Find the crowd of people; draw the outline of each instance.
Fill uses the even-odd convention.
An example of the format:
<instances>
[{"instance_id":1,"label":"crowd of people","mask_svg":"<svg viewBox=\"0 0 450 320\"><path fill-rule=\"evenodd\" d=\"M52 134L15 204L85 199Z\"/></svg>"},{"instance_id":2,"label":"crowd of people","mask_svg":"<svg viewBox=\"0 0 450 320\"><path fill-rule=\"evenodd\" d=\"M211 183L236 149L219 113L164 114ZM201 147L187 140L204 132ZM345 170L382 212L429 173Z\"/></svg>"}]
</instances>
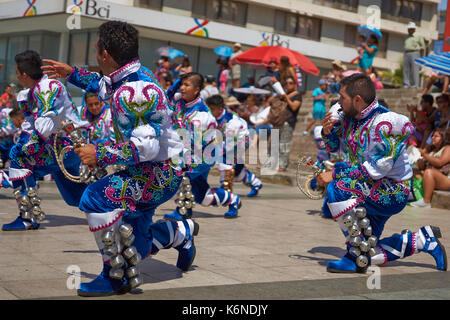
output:
<instances>
[{"instance_id":1,"label":"crowd of people","mask_svg":"<svg viewBox=\"0 0 450 320\"><path fill-rule=\"evenodd\" d=\"M299 71L285 56L272 60L265 73L257 82L254 78L241 85L239 66L226 59L218 59L219 71L217 77L193 72L187 56L181 64L174 65L167 56L162 56L154 73L140 63L138 31L128 23L110 20L100 26L96 47L100 74L60 62L41 58L38 52L28 50L15 55L17 78L24 88L14 98L8 88L3 96L0 116L3 163L9 162L9 169L0 171L0 186L13 189L20 214L13 222L1 226L3 231L38 229L45 216L41 208L37 179L51 172L64 201L84 212L103 261L102 272L93 281L79 285L78 294L82 296L104 296L126 292L143 283L137 265L141 260L162 250L172 248L178 251L177 268L189 271L196 254L194 238L199 233L199 224L193 220L195 205L227 207L224 218L236 218L243 201L232 189L234 182L242 182L250 188L247 197L256 197L264 184L248 169L236 148L248 150L250 142L257 143L263 130L279 130L279 172L287 171L292 138L302 101ZM417 195L414 179L423 179L423 200L417 198L411 205L428 207L434 189L449 190L449 96L445 94L437 98L438 109L433 107L433 99L424 94L420 108L408 105L411 119L391 111L376 95L376 83L367 71L376 50L376 39L369 39L363 46L359 64L362 71L345 77L343 64L335 60L331 73L320 80L314 92L313 120L308 124L306 133L319 121L315 129L324 144L320 151L343 154L345 161L336 162L332 171L326 171L317 176L317 185L326 189L324 212L337 221L346 239L347 251L343 259L327 263L327 272L364 272L370 264L382 264L420 252L431 253L439 270L447 270L445 250L438 240L440 228L429 226L380 239L386 222ZM56 78L64 79L84 92L82 106L75 107L66 86ZM164 220L153 221L155 209L175 197L174 212L164 215ZM208 182L208 174L216 162L220 172L220 187L211 187ZM414 147L420 153L414 173L410 159L414 154ZM81 175L81 183L69 178L68 173ZM233 53L239 54L240 45L236 42ZM69 144L76 144L69 152L64 148ZM335 100L328 110L327 105L332 96ZM256 139L249 137L253 127ZM109 174L99 169L110 167ZM234 143L228 144L229 135Z\"/></svg>"}]
</instances>

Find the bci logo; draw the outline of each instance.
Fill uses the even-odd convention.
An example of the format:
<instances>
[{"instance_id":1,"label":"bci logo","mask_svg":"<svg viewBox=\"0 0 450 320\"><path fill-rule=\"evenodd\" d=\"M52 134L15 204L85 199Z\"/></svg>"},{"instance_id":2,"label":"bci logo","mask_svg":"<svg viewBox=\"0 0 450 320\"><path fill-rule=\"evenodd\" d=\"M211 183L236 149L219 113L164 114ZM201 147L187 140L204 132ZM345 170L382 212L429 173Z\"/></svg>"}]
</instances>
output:
<instances>
[{"instance_id":1,"label":"bci logo","mask_svg":"<svg viewBox=\"0 0 450 320\"><path fill-rule=\"evenodd\" d=\"M85 14L91 16L96 16L102 18L109 18L110 14L110 5L103 6L99 6L96 0L87 0L87 1L85 9Z\"/></svg>"},{"instance_id":2,"label":"bci logo","mask_svg":"<svg viewBox=\"0 0 450 320\"><path fill-rule=\"evenodd\" d=\"M263 32L261 35L262 37L262 41L260 41L260 45L281 46L288 48L289 48L290 44L290 40L288 39L284 39L278 34L271 34Z\"/></svg>"}]
</instances>

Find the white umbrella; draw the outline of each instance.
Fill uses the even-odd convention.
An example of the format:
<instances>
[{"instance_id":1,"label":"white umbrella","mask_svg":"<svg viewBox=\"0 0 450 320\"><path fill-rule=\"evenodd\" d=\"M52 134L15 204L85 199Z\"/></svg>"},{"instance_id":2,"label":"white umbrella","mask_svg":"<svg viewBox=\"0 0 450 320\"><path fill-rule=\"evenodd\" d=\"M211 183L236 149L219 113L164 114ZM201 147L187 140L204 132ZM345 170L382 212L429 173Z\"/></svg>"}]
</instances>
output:
<instances>
[{"instance_id":1,"label":"white umbrella","mask_svg":"<svg viewBox=\"0 0 450 320\"><path fill-rule=\"evenodd\" d=\"M256 88L253 86L249 87L245 87L241 88L233 89L234 92L236 92L244 94L251 94L258 95L271 94L271 91L262 89Z\"/></svg>"}]
</instances>

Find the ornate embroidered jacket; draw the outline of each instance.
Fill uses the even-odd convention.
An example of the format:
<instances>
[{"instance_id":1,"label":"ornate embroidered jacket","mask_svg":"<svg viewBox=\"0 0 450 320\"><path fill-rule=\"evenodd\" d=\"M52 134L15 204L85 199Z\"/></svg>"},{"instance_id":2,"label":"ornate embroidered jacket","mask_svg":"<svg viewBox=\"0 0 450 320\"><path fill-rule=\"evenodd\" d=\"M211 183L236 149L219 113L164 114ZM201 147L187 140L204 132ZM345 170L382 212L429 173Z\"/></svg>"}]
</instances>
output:
<instances>
[{"instance_id":1,"label":"ornate embroidered jacket","mask_svg":"<svg viewBox=\"0 0 450 320\"><path fill-rule=\"evenodd\" d=\"M99 115L95 116L91 113L89 111L86 105L82 105L78 110L81 118L81 120L89 122L88 126L90 135L90 141L98 143L110 138L114 138L114 132L112 119L111 114L111 110L108 104L104 104L103 108Z\"/></svg>"},{"instance_id":2,"label":"ornate embroidered jacket","mask_svg":"<svg viewBox=\"0 0 450 320\"><path fill-rule=\"evenodd\" d=\"M109 77L103 77L99 74L74 67L72 73L66 78L69 82L89 92L97 93L103 101L108 101L111 108L115 140L109 139L96 145L98 163L103 166L117 164L131 165L149 161L163 161L179 155L182 151L182 144L180 139L173 127L172 112L166 95L155 78L151 71L141 65L139 60L135 60L112 73Z\"/></svg>"},{"instance_id":3,"label":"ornate embroidered jacket","mask_svg":"<svg viewBox=\"0 0 450 320\"><path fill-rule=\"evenodd\" d=\"M338 179L345 176L350 177L377 180L387 177L398 181L409 180L412 176L412 171L406 151L407 143L413 131L413 126L407 117L390 111L378 104L377 99L362 112L360 120L344 117L343 113L337 111L340 107L337 103L330 110L333 114L332 118L339 119L328 136L322 134L328 152L335 152L339 151L344 154L346 161L337 163L333 172L333 178Z\"/></svg>"}]
</instances>

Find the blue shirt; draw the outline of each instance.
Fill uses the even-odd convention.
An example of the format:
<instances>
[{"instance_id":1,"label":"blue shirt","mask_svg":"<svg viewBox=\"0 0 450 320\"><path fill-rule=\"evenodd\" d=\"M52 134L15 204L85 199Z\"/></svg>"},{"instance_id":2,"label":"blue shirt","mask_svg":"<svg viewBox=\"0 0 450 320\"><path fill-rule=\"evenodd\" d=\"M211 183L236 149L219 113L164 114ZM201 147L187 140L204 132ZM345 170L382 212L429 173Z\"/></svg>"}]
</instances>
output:
<instances>
[{"instance_id":1,"label":"blue shirt","mask_svg":"<svg viewBox=\"0 0 450 320\"><path fill-rule=\"evenodd\" d=\"M313 107L314 109L321 108L325 109L325 98L320 98L322 99L314 100L313 105ZM325 92L319 88L316 88L313 92L312 97L314 97L314 98L322 95L326 93Z\"/></svg>"}]
</instances>

